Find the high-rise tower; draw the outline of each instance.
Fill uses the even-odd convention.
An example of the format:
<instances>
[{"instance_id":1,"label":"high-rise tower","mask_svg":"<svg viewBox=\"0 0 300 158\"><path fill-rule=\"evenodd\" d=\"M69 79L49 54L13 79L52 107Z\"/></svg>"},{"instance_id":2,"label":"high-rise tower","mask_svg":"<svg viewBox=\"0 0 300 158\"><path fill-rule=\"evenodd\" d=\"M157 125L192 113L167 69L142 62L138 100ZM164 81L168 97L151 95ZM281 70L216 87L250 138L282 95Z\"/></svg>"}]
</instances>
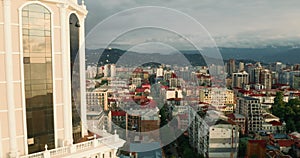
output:
<instances>
[{"instance_id":1,"label":"high-rise tower","mask_svg":"<svg viewBox=\"0 0 300 158\"><path fill-rule=\"evenodd\" d=\"M25 0L2 0L0 6L0 94L0 122L1 126L0 131L0 156L10 157L43 151L46 143L49 150L59 146L73 144L87 132L81 127L81 120L78 116L82 115L82 120L85 120L85 95L81 95L85 90L85 72L84 21L87 14L84 4L80 5L74 0L41 0L37 1ZM79 115L74 115L78 112L73 110L75 105L74 96L80 101L76 104L81 107ZM73 80L77 81L79 89L74 92L71 87ZM78 75L72 78L73 67L78 70ZM78 64L74 64L77 55L78 60Z\"/></svg>"}]
</instances>

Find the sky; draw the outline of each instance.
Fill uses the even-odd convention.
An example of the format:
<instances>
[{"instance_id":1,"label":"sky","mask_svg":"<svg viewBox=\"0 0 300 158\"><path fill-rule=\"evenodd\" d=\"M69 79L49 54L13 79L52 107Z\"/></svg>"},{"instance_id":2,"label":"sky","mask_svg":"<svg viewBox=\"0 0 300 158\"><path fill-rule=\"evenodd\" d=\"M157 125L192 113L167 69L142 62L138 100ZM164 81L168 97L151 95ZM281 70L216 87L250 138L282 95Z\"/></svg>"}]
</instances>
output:
<instances>
[{"instance_id":1,"label":"sky","mask_svg":"<svg viewBox=\"0 0 300 158\"><path fill-rule=\"evenodd\" d=\"M269 45L300 45L300 0L294 0L285 1L279 0L266 0L262 1L258 0L245 1L235 0L84 0L89 12L86 21L87 48L98 48L107 46L107 41L110 41L111 46L123 48L127 49L136 45L149 42L158 42L182 49L193 49L193 41L202 42L201 47L207 47L215 45L221 47L261 47ZM125 28L130 28L136 26L161 26L171 26L167 29L151 28L142 28L136 29L120 34L115 33ZM160 9L150 8L144 6L156 6ZM131 9L137 7L141 9ZM194 20L198 21L196 25ZM140 8L145 7L145 9Z\"/></svg>"}]
</instances>

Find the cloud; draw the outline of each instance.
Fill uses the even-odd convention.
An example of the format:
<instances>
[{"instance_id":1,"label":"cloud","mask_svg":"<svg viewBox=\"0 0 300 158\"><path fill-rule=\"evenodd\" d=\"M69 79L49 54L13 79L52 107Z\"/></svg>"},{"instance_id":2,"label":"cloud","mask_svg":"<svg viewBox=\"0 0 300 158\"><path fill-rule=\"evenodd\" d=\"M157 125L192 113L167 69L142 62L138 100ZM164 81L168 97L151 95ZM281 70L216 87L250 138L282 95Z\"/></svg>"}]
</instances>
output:
<instances>
[{"instance_id":1,"label":"cloud","mask_svg":"<svg viewBox=\"0 0 300 158\"><path fill-rule=\"evenodd\" d=\"M263 1L257 0L250 1L230 0L218 1L220 0L189 0L185 1L179 0L168 0L164 1L158 0L145 1L135 0L91 0L85 2L89 11L89 12L86 22L87 33L88 32L101 21L110 16L123 10L140 6L161 6L176 9L185 13L193 17L205 27L213 37L219 46L252 46L272 44L284 44L293 43L293 41L299 41L300 37L300 25L299 21L300 13L300 1L296 0L285 1L279 0L267 0ZM164 41L167 43L175 43L179 45L182 42L180 38L175 38L172 36L165 36L165 34L161 34L161 36L153 35L154 36L148 39L140 38L138 34L130 37L134 39L123 41L119 41L119 46L122 43L126 43L126 45L134 45L136 40L155 41ZM119 24L113 25L105 31L108 35L109 34L127 25L124 21L120 20ZM186 24L176 18L168 18L164 20L177 21L177 26L185 29ZM132 17L129 22L136 23L141 23L149 21L154 19L140 19ZM198 38L200 37L193 37L193 32L187 32L184 34L189 37ZM101 36L97 37L97 41L110 36L102 34ZM164 15L158 13L151 13L155 16L159 17ZM184 47L184 43L180 45Z\"/></svg>"}]
</instances>

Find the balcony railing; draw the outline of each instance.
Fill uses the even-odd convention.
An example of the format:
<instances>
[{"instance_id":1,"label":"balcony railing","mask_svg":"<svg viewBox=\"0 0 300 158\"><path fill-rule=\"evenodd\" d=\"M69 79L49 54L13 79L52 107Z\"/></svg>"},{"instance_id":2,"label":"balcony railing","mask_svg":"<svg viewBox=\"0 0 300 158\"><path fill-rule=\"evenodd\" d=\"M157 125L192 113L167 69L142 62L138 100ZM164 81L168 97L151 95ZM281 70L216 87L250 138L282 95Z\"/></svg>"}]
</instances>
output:
<instances>
[{"instance_id":1,"label":"balcony railing","mask_svg":"<svg viewBox=\"0 0 300 158\"><path fill-rule=\"evenodd\" d=\"M112 135L105 137L84 142L76 144L71 144L73 145L58 148L49 150L47 150L47 146L45 146L45 151L22 156L19 158L46 158L57 157L61 157L65 155L70 155L70 154L82 151L87 151L90 149L91 149L103 146L107 146L112 148L118 148L117 146L113 146L115 142L116 143L119 143L123 141L123 144L125 141L121 139L120 139L118 135L116 134L114 135Z\"/></svg>"}]
</instances>

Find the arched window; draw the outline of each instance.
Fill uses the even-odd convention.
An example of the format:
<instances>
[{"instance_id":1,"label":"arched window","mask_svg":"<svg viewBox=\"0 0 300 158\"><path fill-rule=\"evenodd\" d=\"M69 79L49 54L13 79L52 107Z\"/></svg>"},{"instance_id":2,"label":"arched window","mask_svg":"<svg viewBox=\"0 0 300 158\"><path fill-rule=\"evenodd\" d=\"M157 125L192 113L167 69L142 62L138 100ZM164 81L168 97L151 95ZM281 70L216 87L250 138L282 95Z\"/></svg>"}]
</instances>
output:
<instances>
[{"instance_id":1,"label":"arched window","mask_svg":"<svg viewBox=\"0 0 300 158\"><path fill-rule=\"evenodd\" d=\"M79 89L80 89L80 85L79 60L80 60L78 56L79 50L79 33L80 25L79 20L76 14L72 13L69 18L69 27L70 33L69 31L70 39L70 55L71 77L72 85L71 89L72 95L72 117L73 135L73 139L76 144L80 139L81 137L81 131L77 129L81 129L81 125L80 112L80 101L81 95Z\"/></svg>"},{"instance_id":2,"label":"arched window","mask_svg":"<svg viewBox=\"0 0 300 158\"><path fill-rule=\"evenodd\" d=\"M54 134L53 111L53 89L52 66L51 19L51 14L49 10L40 4L30 4L22 8L22 30L24 66L24 82L25 86L26 108L27 131L28 137L28 147L29 153L32 153L44 150L44 145L47 144L49 149L54 148Z\"/></svg>"}]
</instances>

